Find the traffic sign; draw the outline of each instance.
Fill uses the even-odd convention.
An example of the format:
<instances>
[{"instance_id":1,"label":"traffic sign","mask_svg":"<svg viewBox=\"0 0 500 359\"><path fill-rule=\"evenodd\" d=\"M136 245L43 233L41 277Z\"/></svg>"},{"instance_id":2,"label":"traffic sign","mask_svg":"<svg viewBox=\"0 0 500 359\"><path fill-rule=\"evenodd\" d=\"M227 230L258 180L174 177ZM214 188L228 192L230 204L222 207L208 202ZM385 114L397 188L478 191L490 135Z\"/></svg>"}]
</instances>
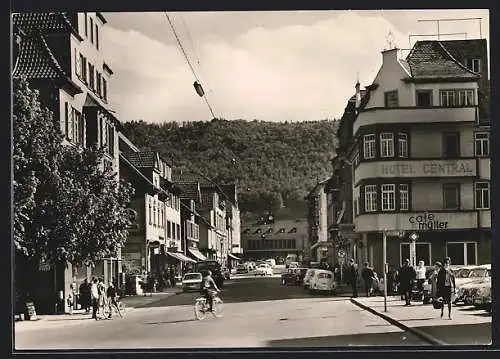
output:
<instances>
[{"instance_id":1,"label":"traffic sign","mask_svg":"<svg viewBox=\"0 0 500 359\"><path fill-rule=\"evenodd\" d=\"M412 241L416 241L419 237L417 233L412 233L409 237Z\"/></svg>"}]
</instances>

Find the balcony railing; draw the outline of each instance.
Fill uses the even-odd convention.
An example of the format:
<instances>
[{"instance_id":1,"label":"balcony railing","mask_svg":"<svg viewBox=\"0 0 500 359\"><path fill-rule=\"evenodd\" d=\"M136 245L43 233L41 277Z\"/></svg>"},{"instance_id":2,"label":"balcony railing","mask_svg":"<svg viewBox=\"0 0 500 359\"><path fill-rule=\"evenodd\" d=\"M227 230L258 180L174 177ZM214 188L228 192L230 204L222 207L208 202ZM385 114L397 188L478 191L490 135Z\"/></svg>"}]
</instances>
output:
<instances>
[{"instance_id":1,"label":"balcony railing","mask_svg":"<svg viewBox=\"0 0 500 359\"><path fill-rule=\"evenodd\" d=\"M354 135L356 135L360 127L369 125L380 124L394 124L431 123L440 123L447 122L451 123L458 122L475 122L477 117L477 107L437 107L425 108L415 107L393 108L376 108L361 112L354 123L353 128Z\"/></svg>"},{"instance_id":2,"label":"balcony railing","mask_svg":"<svg viewBox=\"0 0 500 359\"><path fill-rule=\"evenodd\" d=\"M367 178L391 178L396 177L400 178L437 177L474 177L478 174L477 167L477 162L475 158L468 158L466 159L456 159L452 160L444 159L416 159L389 161L377 161L360 163L355 170L354 177L355 183Z\"/></svg>"}]
</instances>

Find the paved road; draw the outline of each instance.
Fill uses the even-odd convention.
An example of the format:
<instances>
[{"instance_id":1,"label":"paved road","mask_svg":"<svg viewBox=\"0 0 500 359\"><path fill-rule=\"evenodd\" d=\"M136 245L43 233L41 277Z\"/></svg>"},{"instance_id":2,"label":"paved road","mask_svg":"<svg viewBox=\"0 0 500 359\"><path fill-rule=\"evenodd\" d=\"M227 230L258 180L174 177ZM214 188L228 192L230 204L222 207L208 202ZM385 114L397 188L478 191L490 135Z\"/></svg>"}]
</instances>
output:
<instances>
[{"instance_id":1,"label":"paved road","mask_svg":"<svg viewBox=\"0 0 500 359\"><path fill-rule=\"evenodd\" d=\"M426 345L420 339L391 325L382 319L352 304L348 299L325 296L313 297L298 287L283 287L276 278L251 278L228 281L222 297L225 301L223 318L210 318L201 322L194 319L192 300L196 293L179 294L128 312L125 318L99 321L91 320L78 320L68 328L63 323L38 328L32 327L28 330L16 326L15 337L16 349L60 349L173 348L242 347L303 347L377 345Z\"/></svg>"}]
</instances>

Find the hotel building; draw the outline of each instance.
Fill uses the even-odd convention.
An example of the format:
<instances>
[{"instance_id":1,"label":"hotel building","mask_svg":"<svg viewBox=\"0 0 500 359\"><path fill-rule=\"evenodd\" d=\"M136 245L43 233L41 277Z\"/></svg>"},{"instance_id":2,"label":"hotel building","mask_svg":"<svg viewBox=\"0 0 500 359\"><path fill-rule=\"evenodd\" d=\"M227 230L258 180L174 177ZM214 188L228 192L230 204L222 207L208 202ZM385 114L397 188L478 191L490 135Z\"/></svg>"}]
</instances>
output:
<instances>
[{"instance_id":1,"label":"hotel building","mask_svg":"<svg viewBox=\"0 0 500 359\"><path fill-rule=\"evenodd\" d=\"M346 152L348 161L352 166L353 213L355 230L360 236L356 255L358 262L369 261L378 272L382 272L382 240L384 231L388 232L387 257L389 263L397 266L406 258L425 261L426 266L449 255L454 265L467 265L491 263L490 160L490 123L488 105L489 92L487 46L486 40L465 40L461 41L418 41L405 59L400 58L398 49L390 49L382 52L382 65L372 84L367 87L362 102L358 86L356 100L357 113L353 122L353 143ZM417 240L412 245L411 234L416 234Z\"/></svg>"}]
</instances>

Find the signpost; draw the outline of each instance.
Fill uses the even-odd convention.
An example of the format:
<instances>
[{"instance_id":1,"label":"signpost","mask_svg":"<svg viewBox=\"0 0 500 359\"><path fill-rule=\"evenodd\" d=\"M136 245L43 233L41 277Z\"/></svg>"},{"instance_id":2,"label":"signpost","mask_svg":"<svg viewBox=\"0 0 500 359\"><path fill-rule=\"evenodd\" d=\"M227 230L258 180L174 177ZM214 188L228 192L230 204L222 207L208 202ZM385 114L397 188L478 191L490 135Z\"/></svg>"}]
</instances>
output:
<instances>
[{"instance_id":1,"label":"signpost","mask_svg":"<svg viewBox=\"0 0 500 359\"><path fill-rule=\"evenodd\" d=\"M416 267L416 242L419 237L417 233L411 233L409 237L411 241L410 250L411 265L414 267Z\"/></svg>"}]
</instances>

